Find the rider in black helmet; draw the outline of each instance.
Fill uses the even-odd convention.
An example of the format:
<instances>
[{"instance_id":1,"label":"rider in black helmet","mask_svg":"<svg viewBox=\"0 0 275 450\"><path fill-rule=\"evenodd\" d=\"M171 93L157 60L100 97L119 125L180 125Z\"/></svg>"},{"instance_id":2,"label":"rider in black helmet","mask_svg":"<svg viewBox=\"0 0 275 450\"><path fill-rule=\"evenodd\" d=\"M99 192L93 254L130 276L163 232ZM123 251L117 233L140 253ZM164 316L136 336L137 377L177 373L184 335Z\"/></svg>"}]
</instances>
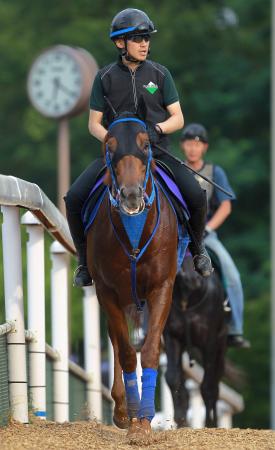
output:
<instances>
[{"instance_id":1,"label":"rider in black helmet","mask_svg":"<svg viewBox=\"0 0 275 450\"><path fill-rule=\"evenodd\" d=\"M103 143L107 130L114 117L106 98L118 114L127 111L137 114L141 103L146 104L146 122L154 156L159 159L169 167L175 176L176 181L188 204L191 216L190 223L193 230L194 238L190 245L190 249L193 256L196 270L203 276L209 276L212 271L211 261L205 249L203 242L203 234L205 225L207 208L205 192L201 188L191 173L167 155L160 152L154 145L159 144L169 150L168 135L183 127L183 117L176 88L171 75L167 68L157 63L147 59L150 49L150 41L152 34L156 32L153 22L149 18L146 13L138 9L128 8L118 13L114 18L111 25L110 36L120 54L118 60L104 67L98 72L93 85L90 102L89 132ZM79 266L76 272L74 281L75 285L80 286L91 284L91 279L87 269L86 258L86 243L83 226L81 219L81 209L99 172L104 166L103 158L97 158L80 176L73 184L66 196L67 216L71 232L77 251L79 259Z\"/></svg>"}]
</instances>

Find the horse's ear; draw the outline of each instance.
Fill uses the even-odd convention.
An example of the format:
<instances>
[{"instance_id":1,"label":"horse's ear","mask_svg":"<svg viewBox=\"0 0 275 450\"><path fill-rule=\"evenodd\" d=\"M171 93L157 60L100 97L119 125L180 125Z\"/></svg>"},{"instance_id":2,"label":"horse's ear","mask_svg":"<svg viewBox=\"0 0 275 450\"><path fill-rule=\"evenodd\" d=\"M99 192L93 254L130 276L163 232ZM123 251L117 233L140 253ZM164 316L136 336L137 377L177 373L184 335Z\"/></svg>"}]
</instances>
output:
<instances>
[{"instance_id":1,"label":"horse's ear","mask_svg":"<svg viewBox=\"0 0 275 450\"><path fill-rule=\"evenodd\" d=\"M147 114L147 108L143 95L141 95L139 99L136 113L137 115L142 121L146 122Z\"/></svg>"}]
</instances>

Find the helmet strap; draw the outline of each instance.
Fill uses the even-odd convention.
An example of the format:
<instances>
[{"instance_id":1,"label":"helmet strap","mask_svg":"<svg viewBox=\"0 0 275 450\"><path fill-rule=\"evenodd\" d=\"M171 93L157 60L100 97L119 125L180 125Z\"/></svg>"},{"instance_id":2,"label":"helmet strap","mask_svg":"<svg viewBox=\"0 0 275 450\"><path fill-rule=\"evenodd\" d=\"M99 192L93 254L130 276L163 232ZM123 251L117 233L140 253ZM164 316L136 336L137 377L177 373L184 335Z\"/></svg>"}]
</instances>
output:
<instances>
[{"instance_id":1,"label":"helmet strap","mask_svg":"<svg viewBox=\"0 0 275 450\"><path fill-rule=\"evenodd\" d=\"M120 56L125 58L127 61L137 63L141 63L139 62L141 61L137 60L130 55L129 55L127 47L127 39L124 35L124 41L125 47L123 48L122 49L116 46L116 47L119 52ZM148 55L150 54L150 48L149 46Z\"/></svg>"},{"instance_id":2,"label":"helmet strap","mask_svg":"<svg viewBox=\"0 0 275 450\"><path fill-rule=\"evenodd\" d=\"M122 56L124 56L126 60L130 62L138 63L141 62L137 60L129 55L127 45L127 39L128 38L124 37L124 41L125 47L126 48L122 49Z\"/></svg>"}]
</instances>

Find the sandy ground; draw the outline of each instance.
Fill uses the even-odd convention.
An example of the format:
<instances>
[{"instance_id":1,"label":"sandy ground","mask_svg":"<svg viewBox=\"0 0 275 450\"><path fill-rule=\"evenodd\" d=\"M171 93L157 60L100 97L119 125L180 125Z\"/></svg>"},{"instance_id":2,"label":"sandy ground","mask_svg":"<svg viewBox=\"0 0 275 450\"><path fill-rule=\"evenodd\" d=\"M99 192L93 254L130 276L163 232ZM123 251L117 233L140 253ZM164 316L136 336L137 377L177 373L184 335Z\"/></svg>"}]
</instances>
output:
<instances>
[{"instance_id":1,"label":"sandy ground","mask_svg":"<svg viewBox=\"0 0 275 450\"><path fill-rule=\"evenodd\" d=\"M0 429L0 450L35 449L42 450L46 449L71 450L91 449L98 450L160 450L164 449L179 450L200 450L204 449L235 450L275 450L275 432L270 430L234 429L229 430L221 429L203 429L199 430L185 429L162 432L153 432L151 437L135 442L129 442L126 432L117 429L111 426L100 425L95 422L76 422L59 425L52 422L36 422L29 425L14 423Z\"/></svg>"}]
</instances>

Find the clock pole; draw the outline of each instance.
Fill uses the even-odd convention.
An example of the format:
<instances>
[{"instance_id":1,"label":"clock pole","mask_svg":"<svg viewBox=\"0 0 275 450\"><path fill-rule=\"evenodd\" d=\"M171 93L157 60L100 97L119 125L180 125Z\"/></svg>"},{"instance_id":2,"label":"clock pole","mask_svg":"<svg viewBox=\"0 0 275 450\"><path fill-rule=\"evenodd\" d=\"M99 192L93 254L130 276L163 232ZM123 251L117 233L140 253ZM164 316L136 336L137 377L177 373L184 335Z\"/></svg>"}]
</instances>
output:
<instances>
[{"instance_id":1,"label":"clock pole","mask_svg":"<svg viewBox=\"0 0 275 450\"><path fill-rule=\"evenodd\" d=\"M66 213L64 200L63 198L67 192L70 186L70 153L69 130L69 121L67 117L59 119L58 130L58 192L58 207L64 216Z\"/></svg>"}]
</instances>

